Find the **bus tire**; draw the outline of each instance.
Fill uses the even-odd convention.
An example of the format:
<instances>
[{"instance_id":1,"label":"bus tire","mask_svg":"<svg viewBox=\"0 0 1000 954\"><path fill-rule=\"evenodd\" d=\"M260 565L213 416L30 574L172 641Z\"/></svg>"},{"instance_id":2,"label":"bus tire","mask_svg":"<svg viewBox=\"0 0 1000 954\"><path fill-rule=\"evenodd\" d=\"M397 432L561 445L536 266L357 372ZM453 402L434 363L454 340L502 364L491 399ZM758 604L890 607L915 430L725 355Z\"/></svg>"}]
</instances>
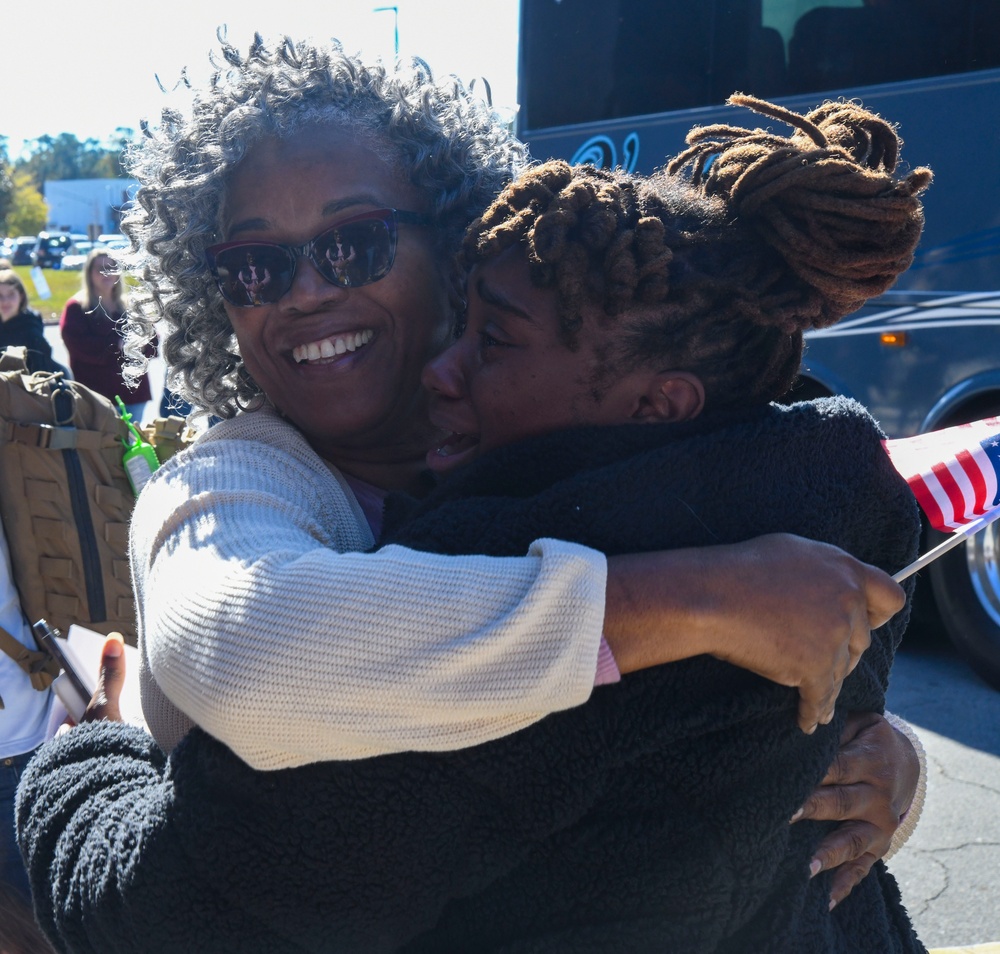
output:
<instances>
[{"instance_id":1,"label":"bus tire","mask_svg":"<svg viewBox=\"0 0 1000 954\"><path fill-rule=\"evenodd\" d=\"M1000 526L995 522L969 540L940 557L928 568L935 602L947 633L956 650L981 678L994 688L1000 690ZM928 530L928 545L933 546L945 539L946 535Z\"/></svg>"}]
</instances>

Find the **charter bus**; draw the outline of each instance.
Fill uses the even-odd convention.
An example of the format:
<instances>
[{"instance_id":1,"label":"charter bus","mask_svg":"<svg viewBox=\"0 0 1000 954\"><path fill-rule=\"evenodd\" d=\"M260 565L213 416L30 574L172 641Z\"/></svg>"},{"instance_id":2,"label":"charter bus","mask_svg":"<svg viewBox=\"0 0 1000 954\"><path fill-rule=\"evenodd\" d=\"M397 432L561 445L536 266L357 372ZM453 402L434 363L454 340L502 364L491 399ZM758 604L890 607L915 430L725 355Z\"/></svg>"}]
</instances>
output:
<instances>
[{"instance_id":1,"label":"charter bus","mask_svg":"<svg viewBox=\"0 0 1000 954\"><path fill-rule=\"evenodd\" d=\"M899 126L905 163L931 166L936 179L925 196L926 228L913 266L889 292L832 328L810 333L799 381L789 400L841 393L865 403L890 437L900 437L1000 414L1000 0L542 0L521 0L517 131L536 159L555 157L649 173L682 148L684 135L695 124L778 125L761 116L722 105L733 91L747 92L804 112L828 98L855 98ZM921 571L919 600L935 608L958 650L984 679L1000 689L1000 521ZM942 539L927 529L924 549Z\"/></svg>"}]
</instances>

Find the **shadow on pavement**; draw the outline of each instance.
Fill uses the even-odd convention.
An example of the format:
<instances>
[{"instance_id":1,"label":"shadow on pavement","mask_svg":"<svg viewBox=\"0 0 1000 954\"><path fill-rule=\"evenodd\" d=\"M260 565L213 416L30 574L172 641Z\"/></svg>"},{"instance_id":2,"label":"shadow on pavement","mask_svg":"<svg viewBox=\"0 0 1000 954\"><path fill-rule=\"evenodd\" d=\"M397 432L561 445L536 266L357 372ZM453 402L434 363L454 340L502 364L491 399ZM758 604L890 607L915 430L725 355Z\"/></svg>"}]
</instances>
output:
<instances>
[{"instance_id":1,"label":"shadow on pavement","mask_svg":"<svg viewBox=\"0 0 1000 954\"><path fill-rule=\"evenodd\" d=\"M888 708L908 720L971 748L1000 756L1000 694L977 676L953 649L934 608L921 600L919 592L912 620L894 662L888 697Z\"/></svg>"}]
</instances>

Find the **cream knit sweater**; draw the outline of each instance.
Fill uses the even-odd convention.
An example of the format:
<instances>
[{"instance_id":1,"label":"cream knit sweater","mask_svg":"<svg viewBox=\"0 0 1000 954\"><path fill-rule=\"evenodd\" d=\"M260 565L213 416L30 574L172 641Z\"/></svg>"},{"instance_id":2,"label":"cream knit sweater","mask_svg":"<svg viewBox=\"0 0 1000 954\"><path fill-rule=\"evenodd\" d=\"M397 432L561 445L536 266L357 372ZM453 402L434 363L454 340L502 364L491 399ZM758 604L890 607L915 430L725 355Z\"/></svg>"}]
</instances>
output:
<instances>
[{"instance_id":1,"label":"cream knit sweater","mask_svg":"<svg viewBox=\"0 0 1000 954\"><path fill-rule=\"evenodd\" d=\"M160 745L169 751L195 722L257 769L280 769L321 760L361 758L403 750L448 750L481 743L523 728L552 711L583 703L592 691L604 613L606 561L601 553L560 541L538 540L524 558L444 557L393 546L364 554L374 541L358 503L342 478L319 458L297 430L268 407L216 425L186 451L165 463L143 490L131 521L131 560L139 617L143 706L148 725Z\"/></svg>"}]
</instances>

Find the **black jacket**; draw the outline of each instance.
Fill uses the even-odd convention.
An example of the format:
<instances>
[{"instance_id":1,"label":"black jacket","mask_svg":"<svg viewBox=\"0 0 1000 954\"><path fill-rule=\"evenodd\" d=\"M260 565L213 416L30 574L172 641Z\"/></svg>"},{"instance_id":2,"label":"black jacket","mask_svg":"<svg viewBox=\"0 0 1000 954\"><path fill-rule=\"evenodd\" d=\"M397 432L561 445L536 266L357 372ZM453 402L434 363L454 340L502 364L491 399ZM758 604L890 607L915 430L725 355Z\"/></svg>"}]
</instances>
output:
<instances>
[{"instance_id":1,"label":"black jacket","mask_svg":"<svg viewBox=\"0 0 1000 954\"><path fill-rule=\"evenodd\" d=\"M891 660L907 619L904 613L878 632L858 668L843 686L834 723L808 738L794 724L796 693L706 656L628 676L618 685L597 689L588 705L549 717L515 736L441 758L471 777L470 796L488 787L511 814L530 801L523 793L532 786L570 786L589 802L573 821L523 845L522 858L486 888L450 902L437 926L406 949L414 951L533 951L831 952L920 951L893 880L881 865L830 915L828 878L807 879L806 867L824 826L787 822L830 765L847 710L882 710ZM785 408L773 405L672 426L631 426L567 431L498 450L406 514L391 542L447 553L519 554L539 535L569 539L612 553L738 541L780 530L830 542L892 573L915 558L920 522L912 496L880 445L881 433L860 404L835 399Z\"/></svg>"},{"instance_id":2,"label":"black jacket","mask_svg":"<svg viewBox=\"0 0 1000 954\"><path fill-rule=\"evenodd\" d=\"M827 825L787 822L832 761L846 709L881 709L888 671L905 619L898 617L881 629L843 691L836 721L807 738L796 726L796 693L705 656L631 676L595 691L589 702L494 743L451 753L413 753L266 773L254 772L208 735L195 729L166 760L147 737L125 725L84 725L44 747L23 776L16 818L42 926L71 951L462 951L641 951L881 954L920 951L892 879L881 865L830 915L827 877L807 878L808 858ZM392 538L445 552L522 553L541 534L574 539L614 552L721 542L784 529L830 541L887 570L899 569L915 556L918 522L913 498L881 449L877 427L858 405L834 400L790 409L773 407L680 427L640 426L567 432L498 451L425 501Z\"/></svg>"},{"instance_id":3,"label":"black jacket","mask_svg":"<svg viewBox=\"0 0 1000 954\"><path fill-rule=\"evenodd\" d=\"M30 309L25 309L6 321L0 322L0 351L9 347L22 346L27 348L27 368L30 373L41 371L48 372L62 371L68 375L67 369L54 360L49 342L45 337L43 320L38 313Z\"/></svg>"}]
</instances>

